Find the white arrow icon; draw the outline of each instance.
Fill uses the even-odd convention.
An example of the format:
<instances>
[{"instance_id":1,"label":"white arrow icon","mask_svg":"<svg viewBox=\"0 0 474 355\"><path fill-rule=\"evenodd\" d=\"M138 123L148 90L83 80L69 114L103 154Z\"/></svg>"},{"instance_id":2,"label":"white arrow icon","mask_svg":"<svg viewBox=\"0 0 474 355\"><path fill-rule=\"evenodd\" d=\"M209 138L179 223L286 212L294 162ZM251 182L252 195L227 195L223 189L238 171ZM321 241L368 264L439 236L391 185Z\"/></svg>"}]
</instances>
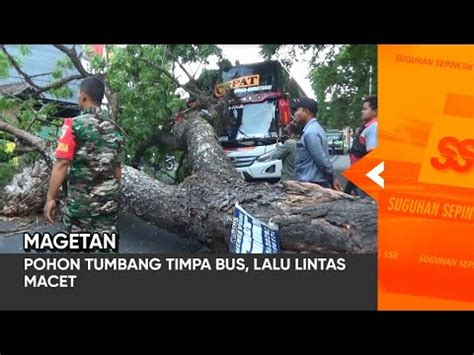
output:
<instances>
[{"instance_id":1,"label":"white arrow icon","mask_svg":"<svg viewBox=\"0 0 474 355\"><path fill-rule=\"evenodd\" d=\"M368 177L374 182L381 187L384 188L384 178L379 175L384 171L384 163L383 161L375 167L366 174L367 178Z\"/></svg>"}]
</instances>

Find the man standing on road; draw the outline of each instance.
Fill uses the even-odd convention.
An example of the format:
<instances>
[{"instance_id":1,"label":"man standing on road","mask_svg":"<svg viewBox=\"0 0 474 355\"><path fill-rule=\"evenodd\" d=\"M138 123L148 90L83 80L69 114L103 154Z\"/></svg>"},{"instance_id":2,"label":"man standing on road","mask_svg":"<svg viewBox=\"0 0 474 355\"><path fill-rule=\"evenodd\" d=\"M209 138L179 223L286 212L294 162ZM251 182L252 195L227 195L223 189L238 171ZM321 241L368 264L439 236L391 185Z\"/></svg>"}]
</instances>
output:
<instances>
[{"instance_id":1,"label":"man standing on road","mask_svg":"<svg viewBox=\"0 0 474 355\"><path fill-rule=\"evenodd\" d=\"M106 111L101 109L101 104L104 94L104 83L96 77L88 77L81 82L78 103L83 113L75 118L65 119L62 131L55 154L56 158L53 168L44 211L45 218L53 223L53 214L57 204L57 196L59 189L69 170L67 195L63 221L68 232L91 232L106 233L117 232L119 188L121 177L121 167L123 139L116 124L109 117Z\"/></svg>"},{"instance_id":2,"label":"man standing on road","mask_svg":"<svg viewBox=\"0 0 474 355\"><path fill-rule=\"evenodd\" d=\"M364 99L361 112L362 118L362 126L357 129L353 141L350 151L350 161L351 165L355 164L360 159L371 151L376 148L378 141L378 131L377 96L370 96ZM364 197L368 196L363 191L358 188L350 181L348 181L344 190L344 192L350 194L353 190L357 196Z\"/></svg>"},{"instance_id":3,"label":"man standing on road","mask_svg":"<svg viewBox=\"0 0 474 355\"><path fill-rule=\"evenodd\" d=\"M293 107L297 110L295 114L297 123L304 127L300 140L297 145L296 164L296 178L298 181L314 183L326 188L333 188L339 190L340 188L335 178L333 166L329 156L326 136L325 132L318 122L316 118L318 107L316 101L312 99L303 97L299 99Z\"/></svg>"}]
</instances>

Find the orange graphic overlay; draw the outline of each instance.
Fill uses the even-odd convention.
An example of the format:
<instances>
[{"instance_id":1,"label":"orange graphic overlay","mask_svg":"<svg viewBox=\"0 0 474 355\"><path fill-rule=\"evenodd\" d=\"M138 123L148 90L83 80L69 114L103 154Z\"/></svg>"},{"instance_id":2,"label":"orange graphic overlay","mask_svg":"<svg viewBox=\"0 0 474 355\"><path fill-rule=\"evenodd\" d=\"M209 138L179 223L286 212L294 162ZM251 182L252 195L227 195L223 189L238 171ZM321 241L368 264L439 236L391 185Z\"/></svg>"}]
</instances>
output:
<instances>
[{"instance_id":1,"label":"orange graphic overlay","mask_svg":"<svg viewBox=\"0 0 474 355\"><path fill-rule=\"evenodd\" d=\"M474 309L474 46L464 45L383 46L378 49L378 65L379 145L375 150L347 170L344 174L378 201L379 220L378 225L378 307L383 310L394 309ZM367 172L384 161L384 171L379 175L385 180L383 188L366 176Z\"/></svg>"}]
</instances>

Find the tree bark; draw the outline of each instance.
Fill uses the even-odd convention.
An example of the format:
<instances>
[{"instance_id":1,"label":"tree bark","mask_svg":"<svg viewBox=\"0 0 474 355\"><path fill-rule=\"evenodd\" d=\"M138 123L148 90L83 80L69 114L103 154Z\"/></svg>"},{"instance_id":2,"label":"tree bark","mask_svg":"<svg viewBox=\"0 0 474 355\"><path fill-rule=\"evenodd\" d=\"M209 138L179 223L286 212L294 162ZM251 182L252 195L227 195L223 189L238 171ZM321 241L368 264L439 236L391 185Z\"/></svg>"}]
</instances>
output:
<instances>
[{"instance_id":1,"label":"tree bark","mask_svg":"<svg viewBox=\"0 0 474 355\"><path fill-rule=\"evenodd\" d=\"M239 202L244 209L265 223L271 222L279 227L282 251L294 252L376 253L377 222L376 207L372 202L359 199L346 194L312 184L293 181L275 184L245 182L236 171L219 144L213 129L208 120L213 110L189 111L185 117L175 122L172 133L174 139L187 147L190 175L180 185L166 185L135 169L127 166L123 167L122 190L122 208L131 211L143 219L182 236L193 237L216 251L223 252L228 250L228 246L235 202Z\"/></svg>"}]
</instances>

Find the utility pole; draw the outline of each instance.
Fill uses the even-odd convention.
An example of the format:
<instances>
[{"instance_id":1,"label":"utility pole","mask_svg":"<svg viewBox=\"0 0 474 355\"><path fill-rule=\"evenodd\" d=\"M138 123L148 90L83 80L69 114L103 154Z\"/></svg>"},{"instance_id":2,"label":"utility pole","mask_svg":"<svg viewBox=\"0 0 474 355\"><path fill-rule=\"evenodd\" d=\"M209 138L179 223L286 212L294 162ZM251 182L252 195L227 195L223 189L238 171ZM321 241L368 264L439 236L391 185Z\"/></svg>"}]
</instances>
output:
<instances>
[{"instance_id":1,"label":"utility pole","mask_svg":"<svg viewBox=\"0 0 474 355\"><path fill-rule=\"evenodd\" d=\"M372 94L372 69L373 69L371 64L369 67L369 96L373 95Z\"/></svg>"}]
</instances>

